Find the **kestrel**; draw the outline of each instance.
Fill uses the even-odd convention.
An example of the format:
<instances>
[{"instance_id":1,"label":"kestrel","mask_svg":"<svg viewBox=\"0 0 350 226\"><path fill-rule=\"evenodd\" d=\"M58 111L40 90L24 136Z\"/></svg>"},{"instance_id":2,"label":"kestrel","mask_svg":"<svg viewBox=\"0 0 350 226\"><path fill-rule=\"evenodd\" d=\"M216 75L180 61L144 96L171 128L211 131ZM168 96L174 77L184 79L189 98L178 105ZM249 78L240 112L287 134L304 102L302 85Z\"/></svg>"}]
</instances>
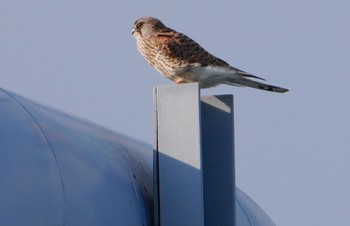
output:
<instances>
[{"instance_id":1,"label":"kestrel","mask_svg":"<svg viewBox=\"0 0 350 226\"><path fill-rule=\"evenodd\" d=\"M132 31L132 34L137 41L137 45L138 49L151 66L155 67L158 71L166 77L176 82L177 84L182 83L199 82L201 88L206 88L213 87L220 84L226 84L236 86L243 86L275 92L283 93L288 91L288 89L283 88L266 84L252 80L251 78L266 80L243 71L231 66L227 63L211 54L189 37L166 26L158 19L151 17L142 17L135 21Z\"/></svg>"}]
</instances>

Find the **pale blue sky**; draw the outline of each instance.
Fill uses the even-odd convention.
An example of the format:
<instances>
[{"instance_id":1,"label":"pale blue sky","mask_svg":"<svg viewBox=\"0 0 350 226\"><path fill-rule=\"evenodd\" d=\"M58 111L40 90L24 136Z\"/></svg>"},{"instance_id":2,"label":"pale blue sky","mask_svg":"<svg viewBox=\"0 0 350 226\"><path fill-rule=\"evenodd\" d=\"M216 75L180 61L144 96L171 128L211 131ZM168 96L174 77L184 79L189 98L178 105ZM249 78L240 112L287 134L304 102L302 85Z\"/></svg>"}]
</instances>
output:
<instances>
[{"instance_id":1,"label":"pale blue sky","mask_svg":"<svg viewBox=\"0 0 350 226\"><path fill-rule=\"evenodd\" d=\"M4 88L44 104L86 119L151 144L153 140L152 115L152 86L171 83L147 64L137 51L135 41L131 35L132 24L138 17L146 15L158 17L167 25L190 36L212 53L237 67L267 79L269 83L289 88L290 92L286 94L276 94L245 88L222 86L204 91L204 95L221 94L235 94L236 157L237 185L258 203L279 226L311 226L348 225L350 221L349 207L350 175L350 90L350 56L349 1L343 0L328 1L322 0L297 1L274 0L244 1L157 1L67 0L55 1L35 0L31 1L1 0L0 5L0 87Z\"/></svg>"}]
</instances>

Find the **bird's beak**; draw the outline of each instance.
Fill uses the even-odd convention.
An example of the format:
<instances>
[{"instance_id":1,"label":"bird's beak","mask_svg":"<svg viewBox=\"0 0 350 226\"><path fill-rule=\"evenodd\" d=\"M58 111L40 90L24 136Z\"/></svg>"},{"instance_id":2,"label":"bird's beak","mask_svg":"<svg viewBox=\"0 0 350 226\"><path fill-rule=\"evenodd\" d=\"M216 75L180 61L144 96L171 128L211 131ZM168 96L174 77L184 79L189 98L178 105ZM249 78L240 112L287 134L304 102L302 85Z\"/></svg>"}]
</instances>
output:
<instances>
[{"instance_id":1,"label":"bird's beak","mask_svg":"<svg viewBox=\"0 0 350 226\"><path fill-rule=\"evenodd\" d=\"M133 27L132 31L132 35L134 35L135 29Z\"/></svg>"}]
</instances>

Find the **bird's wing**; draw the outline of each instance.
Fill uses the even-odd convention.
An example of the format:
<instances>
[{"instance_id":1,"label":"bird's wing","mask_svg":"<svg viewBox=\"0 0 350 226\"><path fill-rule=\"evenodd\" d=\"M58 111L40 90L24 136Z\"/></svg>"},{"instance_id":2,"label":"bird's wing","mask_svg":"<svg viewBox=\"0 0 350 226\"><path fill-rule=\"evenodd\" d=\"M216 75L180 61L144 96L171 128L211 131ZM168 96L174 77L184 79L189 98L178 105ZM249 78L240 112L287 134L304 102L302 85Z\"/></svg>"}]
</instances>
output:
<instances>
[{"instance_id":1,"label":"bird's wing","mask_svg":"<svg viewBox=\"0 0 350 226\"><path fill-rule=\"evenodd\" d=\"M183 65L190 66L199 66L204 67L208 66L217 67L223 67L228 68L238 73L244 77L254 78L264 80L264 79L233 67L223 60L214 56L207 51L196 42L187 36L183 34L170 29L167 31L158 33L156 37L157 45L159 48L158 53L164 55L163 60L169 60L175 58L179 64L179 68Z\"/></svg>"},{"instance_id":2,"label":"bird's wing","mask_svg":"<svg viewBox=\"0 0 350 226\"><path fill-rule=\"evenodd\" d=\"M184 64L194 64L199 65L204 67L207 66L213 66L230 67L230 65L224 61L214 56L207 51L196 42L187 36L181 33L173 31L166 32L162 32L157 35L157 40L159 48L158 51L166 56L173 58L175 58Z\"/></svg>"}]
</instances>

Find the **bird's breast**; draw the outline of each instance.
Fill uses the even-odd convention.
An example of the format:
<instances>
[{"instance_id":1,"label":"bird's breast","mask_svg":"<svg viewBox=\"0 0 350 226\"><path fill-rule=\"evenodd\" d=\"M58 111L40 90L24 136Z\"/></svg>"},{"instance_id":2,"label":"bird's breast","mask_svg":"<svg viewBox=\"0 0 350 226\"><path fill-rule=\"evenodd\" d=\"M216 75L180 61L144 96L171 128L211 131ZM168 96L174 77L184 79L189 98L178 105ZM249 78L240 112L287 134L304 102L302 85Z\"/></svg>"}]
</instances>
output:
<instances>
[{"instance_id":1,"label":"bird's breast","mask_svg":"<svg viewBox=\"0 0 350 226\"><path fill-rule=\"evenodd\" d=\"M147 62L156 69L162 74L166 77L170 78L174 76L175 74L175 69L174 64L171 59L166 56L160 52L158 51L158 47L154 44L152 42L140 41L138 43L138 49Z\"/></svg>"}]
</instances>

